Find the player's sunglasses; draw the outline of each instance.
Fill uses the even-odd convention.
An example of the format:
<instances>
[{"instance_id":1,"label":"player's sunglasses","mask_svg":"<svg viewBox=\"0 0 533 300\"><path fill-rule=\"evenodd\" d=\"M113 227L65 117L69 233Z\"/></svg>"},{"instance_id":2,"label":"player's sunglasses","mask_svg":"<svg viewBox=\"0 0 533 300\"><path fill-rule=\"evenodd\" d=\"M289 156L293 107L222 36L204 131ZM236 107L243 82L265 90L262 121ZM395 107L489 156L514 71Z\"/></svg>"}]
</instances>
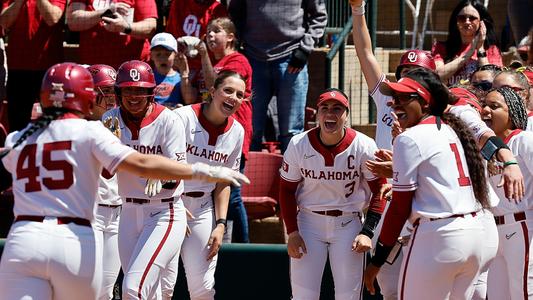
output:
<instances>
[{"instance_id":1,"label":"player's sunglasses","mask_svg":"<svg viewBox=\"0 0 533 300\"><path fill-rule=\"evenodd\" d=\"M421 98L417 93L412 93L408 94L394 94L392 97L394 101L393 100L393 104L405 104L410 102L414 100L417 100Z\"/></svg>"},{"instance_id":2,"label":"player's sunglasses","mask_svg":"<svg viewBox=\"0 0 533 300\"><path fill-rule=\"evenodd\" d=\"M476 82L472 84L472 86L480 90L485 91L490 91L488 90L492 89L492 82L484 80L485 81Z\"/></svg>"},{"instance_id":3,"label":"player's sunglasses","mask_svg":"<svg viewBox=\"0 0 533 300\"><path fill-rule=\"evenodd\" d=\"M468 19L470 22L474 22L478 20L479 18L475 16L471 15L470 15L464 14L466 15L457 15L456 20L461 23L465 23Z\"/></svg>"}]
</instances>

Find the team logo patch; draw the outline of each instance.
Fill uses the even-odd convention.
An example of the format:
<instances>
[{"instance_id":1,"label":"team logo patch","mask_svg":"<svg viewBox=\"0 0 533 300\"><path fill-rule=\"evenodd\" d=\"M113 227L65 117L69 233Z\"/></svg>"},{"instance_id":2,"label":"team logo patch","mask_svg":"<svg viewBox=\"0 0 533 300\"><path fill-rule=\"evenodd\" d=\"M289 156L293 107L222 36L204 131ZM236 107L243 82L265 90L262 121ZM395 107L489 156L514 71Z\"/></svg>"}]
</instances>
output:
<instances>
[{"instance_id":1,"label":"team logo patch","mask_svg":"<svg viewBox=\"0 0 533 300\"><path fill-rule=\"evenodd\" d=\"M53 102L53 106L56 107L62 107L62 104L65 100L65 93L63 87L63 83L52 83L52 91L50 95L50 100L54 101Z\"/></svg>"},{"instance_id":2,"label":"team logo patch","mask_svg":"<svg viewBox=\"0 0 533 300\"><path fill-rule=\"evenodd\" d=\"M177 162L178 161L181 161L186 159L186 155L185 152L180 152L182 153L175 153L176 157Z\"/></svg>"},{"instance_id":3,"label":"team logo patch","mask_svg":"<svg viewBox=\"0 0 533 300\"><path fill-rule=\"evenodd\" d=\"M336 97L336 93L334 92L330 92L330 96L334 98Z\"/></svg>"},{"instance_id":4,"label":"team logo patch","mask_svg":"<svg viewBox=\"0 0 533 300\"><path fill-rule=\"evenodd\" d=\"M105 69L106 74L114 80L116 80L116 72L112 71L114 70L107 69L106 71Z\"/></svg>"},{"instance_id":5,"label":"team logo patch","mask_svg":"<svg viewBox=\"0 0 533 300\"><path fill-rule=\"evenodd\" d=\"M410 52L407 57L410 62L413 63L417 61L418 57L419 56L415 53L417 52Z\"/></svg>"},{"instance_id":6,"label":"team logo patch","mask_svg":"<svg viewBox=\"0 0 533 300\"><path fill-rule=\"evenodd\" d=\"M139 81L141 76L140 75L139 71L136 69L131 69L129 72L130 78L134 81L136 82Z\"/></svg>"},{"instance_id":7,"label":"team logo patch","mask_svg":"<svg viewBox=\"0 0 533 300\"><path fill-rule=\"evenodd\" d=\"M398 178L399 172L393 172L393 180L396 182L398 182Z\"/></svg>"},{"instance_id":8,"label":"team logo patch","mask_svg":"<svg viewBox=\"0 0 533 300\"><path fill-rule=\"evenodd\" d=\"M282 169L284 172L288 172L289 170L289 166L284 160L282 163Z\"/></svg>"}]
</instances>

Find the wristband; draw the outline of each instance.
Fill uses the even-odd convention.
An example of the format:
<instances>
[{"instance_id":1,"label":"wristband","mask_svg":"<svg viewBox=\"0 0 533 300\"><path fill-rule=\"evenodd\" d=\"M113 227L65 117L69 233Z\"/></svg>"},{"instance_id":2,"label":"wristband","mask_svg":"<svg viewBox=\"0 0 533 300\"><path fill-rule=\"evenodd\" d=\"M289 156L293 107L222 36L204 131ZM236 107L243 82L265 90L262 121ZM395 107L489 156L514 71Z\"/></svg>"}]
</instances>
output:
<instances>
[{"instance_id":1,"label":"wristband","mask_svg":"<svg viewBox=\"0 0 533 300\"><path fill-rule=\"evenodd\" d=\"M352 6L352 15L355 16L360 16L365 15L365 7L366 3L364 0L361 5L362 6L355 7L357 6Z\"/></svg>"},{"instance_id":2,"label":"wristband","mask_svg":"<svg viewBox=\"0 0 533 300\"><path fill-rule=\"evenodd\" d=\"M507 145L499 138L497 136L493 136L491 137L490 137L482 148L481 151L482 156L488 161L493 157L493 155L501 149L509 149Z\"/></svg>"},{"instance_id":3,"label":"wristband","mask_svg":"<svg viewBox=\"0 0 533 300\"><path fill-rule=\"evenodd\" d=\"M478 50L477 53L477 57L480 58L486 58L487 56L487 55L486 51L482 51Z\"/></svg>"},{"instance_id":4,"label":"wristband","mask_svg":"<svg viewBox=\"0 0 533 300\"><path fill-rule=\"evenodd\" d=\"M518 165L518 162L516 160L513 160L509 161L503 163L504 168L511 165Z\"/></svg>"},{"instance_id":5,"label":"wristband","mask_svg":"<svg viewBox=\"0 0 533 300\"><path fill-rule=\"evenodd\" d=\"M124 28L123 33L128 35L132 33L132 28L130 24L128 23L126 28Z\"/></svg>"},{"instance_id":6,"label":"wristband","mask_svg":"<svg viewBox=\"0 0 533 300\"><path fill-rule=\"evenodd\" d=\"M223 218L218 219L216 221L216 225L223 224L226 228L227 226L227 220Z\"/></svg>"}]
</instances>

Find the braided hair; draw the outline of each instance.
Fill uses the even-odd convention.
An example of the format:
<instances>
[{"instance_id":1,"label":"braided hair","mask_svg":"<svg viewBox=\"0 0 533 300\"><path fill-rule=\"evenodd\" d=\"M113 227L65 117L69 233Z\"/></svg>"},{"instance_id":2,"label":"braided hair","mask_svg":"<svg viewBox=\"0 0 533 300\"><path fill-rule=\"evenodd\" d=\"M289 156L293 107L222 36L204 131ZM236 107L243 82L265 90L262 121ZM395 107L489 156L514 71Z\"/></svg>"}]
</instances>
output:
<instances>
[{"instance_id":1,"label":"braided hair","mask_svg":"<svg viewBox=\"0 0 533 300\"><path fill-rule=\"evenodd\" d=\"M29 128L22 133L22 134L10 149L5 150L4 152L0 153L0 159L4 157L8 154L10 150L15 148L21 144L29 137L33 135L33 134L41 129L45 129L53 120L55 120L67 112L68 110L61 108L44 108L43 111L43 115L33 122Z\"/></svg>"},{"instance_id":2,"label":"braided hair","mask_svg":"<svg viewBox=\"0 0 533 300\"><path fill-rule=\"evenodd\" d=\"M430 104L429 111L430 114L442 119L446 124L452 128L457 135L463 148L475 197L480 204L485 208L490 207L489 203L487 181L486 181L484 160L482 158L477 145L476 140L470 130L463 121L454 115L444 112L449 103L454 103L456 99L443 84L437 74L431 71L418 68L406 73L404 76L415 80L431 93L433 100Z\"/></svg>"},{"instance_id":3,"label":"braided hair","mask_svg":"<svg viewBox=\"0 0 533 300\"><path fill-rule=\"evenodd\" d=\"M520 129L525 130L527 125L527 111L524 103L521 98L519 94L511 88L505 86L494 90L502 95L508 107L509 115L511 119L514 129Z\"/></svg>"}]
</instances>

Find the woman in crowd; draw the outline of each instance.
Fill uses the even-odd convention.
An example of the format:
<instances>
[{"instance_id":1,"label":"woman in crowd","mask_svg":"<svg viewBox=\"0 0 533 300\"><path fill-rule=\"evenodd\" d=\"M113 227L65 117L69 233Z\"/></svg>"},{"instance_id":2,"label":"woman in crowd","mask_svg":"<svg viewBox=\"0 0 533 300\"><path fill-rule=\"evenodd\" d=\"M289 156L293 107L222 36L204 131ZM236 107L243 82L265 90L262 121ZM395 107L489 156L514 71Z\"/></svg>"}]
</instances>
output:
<instances>
[{"instance_id":1,"label":"woman in crowd","mask_svg":"<svg viewBox=\"0 0 533 300\"><path fill-rule=\"evenodd\" d=\"M448 39L444 42L438 42L433 46L432 53L434 57L437 68L437 72L443 82L450 86L464 80L468 79L473 72L480 66L488 64L502 65L502 60L500 51L497 44L496 34L494 28L494 23L492 18L480 0L462 0L453 10L449 20L448 31Z\"/></svg>"},{"instance_id":2,"label":"woman in crowd","mask_svg":"<svg viewBox=\"0 0 533 300\"><path fill-rule=\"evenodd\" d=\"M527 120L527 111L520 95L510 87L502 87L490 92L486 97L483 112L483 118L487 124L507 145L515 156L516 160L503 163L493 161L489 166L490 182L500 199L498 206L493 209L499 235L499 246L497 256L490 265L488 283L488 299L530 299L533 295L532 266L533 254L531 246L533 235L533 133L525 131ZM503 170L515 164L519 165L524 175L526 191L524 199L520 202L508 201L503 188L497 184Z\"/></svg>"},{"instance_id":3,"label":"woman in crowd","mask_svg":"<svg viewBox=\"0 0 533 300\"><path fill-rule=\"evenodd\" d=\"M405 222L408 218L415 228L410 240L409 248L403 262L399 285L399 297L403 299L445 299L450 298L467 299L473 296L474 286L484 261L489 259L483 247L479 247L487 237L484 221L480 216L489 205L483 161L476 146L475 138L463 122L453 115L444 113L449 103L453 102L452 96L436 74L423 69L417 69L408 73L397 83L383 83L381 89L384 94L394 96L393 108L402 129L408 129L395 138L393 149L393 200L386 215L375 254L365 272L365 286L374 294L373 282L395 243ZM425 281L433 282L432 286L419 284ZM452 251L460 244L462 251Z\"/></svg>"},{"instance_id":4,"label":"woman in crowd","mask_svg":"<svg viewBox=\"0 0 533 300\"><path fill-rule=\"evenodd\" d=\"M503 69L499 66L491 64L480 66L471 74L470 78L469 83L472 88L471 91L473 91L479 100L482 100L488 91L492 89L493 83L495 76Z\"/></svg>"}]
</instances>

